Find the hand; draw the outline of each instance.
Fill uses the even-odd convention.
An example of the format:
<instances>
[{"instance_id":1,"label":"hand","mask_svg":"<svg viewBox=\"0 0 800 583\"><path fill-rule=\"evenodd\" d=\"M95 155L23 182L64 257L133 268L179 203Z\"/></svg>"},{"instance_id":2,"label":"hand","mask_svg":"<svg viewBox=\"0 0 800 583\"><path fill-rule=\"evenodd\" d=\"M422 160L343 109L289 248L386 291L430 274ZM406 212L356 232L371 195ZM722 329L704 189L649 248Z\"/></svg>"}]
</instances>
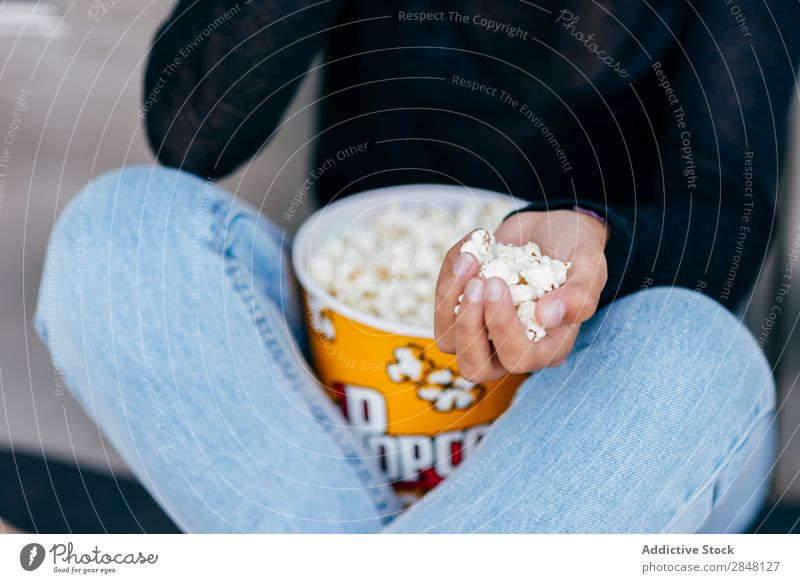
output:
<instances>
[{"instance_id":1,"label":"hand","mask_svg":"<svg viewBox=\"0 0 800 583\"><path fill-rule=\"evenodd\" d=\"M499 243L521 245L533 241L540 245L543 254L572 263L564 285L548 293L537 302L536 318L547 330L547 336L535 343L529 340L513 306L507 284L499 278L478 279L478 262L472 255L459 253L469 234L450 249L443 263L437 283L434 328L436 343L443 352L457 355L459 370L463 377L473 382L482 382L499 378L509 373L529 373L543 368L562 364L572 349L581 324L595 313L601 292L607 282L607 270L604 249L610 233L605 223L586 214L570 210L546 212L523 212L510 216L494 234ZM462 292L464 296L457 316L453 311Z\"/></svg>"}]
</instances>

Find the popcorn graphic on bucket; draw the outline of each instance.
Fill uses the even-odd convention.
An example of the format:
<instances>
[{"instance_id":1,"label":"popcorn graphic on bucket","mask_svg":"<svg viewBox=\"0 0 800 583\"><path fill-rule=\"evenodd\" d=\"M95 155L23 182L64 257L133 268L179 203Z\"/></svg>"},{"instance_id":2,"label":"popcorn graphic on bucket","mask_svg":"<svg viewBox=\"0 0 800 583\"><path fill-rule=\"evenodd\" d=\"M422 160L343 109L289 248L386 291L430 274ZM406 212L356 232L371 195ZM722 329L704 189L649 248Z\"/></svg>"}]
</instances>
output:
<instances>
[{"instance_id":1,"label":"popcorn graphic on bucket","mask_svg":"<svg viewBox=\"0 0 800 583\"><path fill-rule=\"evenodd\" d=\"M498 193L445 185L415 185L385 188L354 195L319 210L304 223L296 235L293 247L293 266L304 292L313 363L318 378L363 440L368 451L380 460L384 473L409 503L450 475L464 458L470 455L493 420L505 411L524 375L512 375L487 383L472 383L460 376L455 356L439 351L433 337L434 286L446 251L465 234L478 226L493 230L515 206L514 199Z\"/></svg>"}]
</instances>

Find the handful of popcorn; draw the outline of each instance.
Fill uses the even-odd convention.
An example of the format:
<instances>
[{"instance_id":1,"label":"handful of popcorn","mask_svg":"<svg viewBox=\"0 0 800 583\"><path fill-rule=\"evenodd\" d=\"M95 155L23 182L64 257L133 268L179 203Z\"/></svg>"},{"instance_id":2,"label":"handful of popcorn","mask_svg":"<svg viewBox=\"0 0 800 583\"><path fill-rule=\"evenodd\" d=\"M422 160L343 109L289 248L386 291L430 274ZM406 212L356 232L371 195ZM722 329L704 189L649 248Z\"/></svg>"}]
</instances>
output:
<instances>
[{"instance_id":1,"label":"handful of popcorn","mask_svg":"<svg viewBox=\"0 0 800 583\"><path fill-rule=\"evenodd\" d=\"M567 273L571 266L570 262L564 262L542 255L540 248L536 243L530 242L522 246L508 245L496 242L493 235L483 229L477 229L461 247L461 252L473 255L480 265L479 275L483 278L498 277L509 285L512 302L519 318L525 325L526 333L529 339L535 342L546 336L546 331L535 319L536 302L546 293L561 286L565 282ZM458 313L458 305L454 310Z\"/></svg>"}]
</instances>

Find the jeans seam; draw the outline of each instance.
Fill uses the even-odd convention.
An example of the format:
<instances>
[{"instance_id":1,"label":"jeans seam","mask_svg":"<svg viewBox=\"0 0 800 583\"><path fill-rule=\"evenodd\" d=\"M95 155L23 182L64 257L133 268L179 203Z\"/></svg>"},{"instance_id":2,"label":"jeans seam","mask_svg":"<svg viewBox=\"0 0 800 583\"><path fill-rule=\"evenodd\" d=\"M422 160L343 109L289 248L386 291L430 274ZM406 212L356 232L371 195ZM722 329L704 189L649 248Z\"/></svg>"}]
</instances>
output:
<instances>
[{"instance_id":1,"label":"jeans seam","mask_svg":"<svg viewBox=\"0 0 800 583\"><path fill-rule=\"evenodd\" d=\"M681 507L667 524L660 532L669 532L676 522L680 520L691 505L699 496L710 488L719 477L723 470L729 465L736 454L747 442L752 435L755 428L760 422L774 412L774 407L765 407L763 411L757 413L747 427L733 443L728 452L719 463L711 471L709 476L701 482L700 486L682 503Z\"/></svg>"},{"instance_id":2,"label":"jeans seam","mask_svg":"<svg viewBox=\"0 0 800 583\"><path fill-rule=\"evenodd\" d=\"M244 304L248 315L258 331L264 345L279 364L291 387L307 406L314 421L320 425L325 433L331 437L342 452L347 463L352 466L358 478L365 487L384 525L392 521L392 516L386 512L391 508L389 502L380 490L360 456L341 433L335 430L336 425L320 405L308 396L302 388L304 381L296 371L284 348L272 332L262 307L258 304L251 288L251 284L242 266L233 258L224 252L224 243L221 239L223 230L218 226L212 230L212 246L215 250L220 251L225 263L225 273L230 277L233 289Z\"/></svg>"}]
</instances>

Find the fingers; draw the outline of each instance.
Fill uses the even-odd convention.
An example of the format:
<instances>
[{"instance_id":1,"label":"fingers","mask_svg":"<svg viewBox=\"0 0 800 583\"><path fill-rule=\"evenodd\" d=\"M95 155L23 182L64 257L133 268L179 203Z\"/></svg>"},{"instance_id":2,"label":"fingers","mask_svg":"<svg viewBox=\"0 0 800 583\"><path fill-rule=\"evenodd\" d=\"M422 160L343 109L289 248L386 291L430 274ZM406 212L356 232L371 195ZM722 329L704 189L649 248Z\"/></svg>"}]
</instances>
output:
<instances>
[{"instance_id":1,"label":"fingers","mask_svg":"<svg viewBox=\"0 0 800 583\"><path fill-rule=\"evenodd\" d=\"M488 337L484 322L484 308L483 304L484 288L484 281L478 278L473 278L468 281L465 287L464 296L455 320L455 343L459 372L466 379L472 382L482 382L496 379L508 373L494 358L493 349Z\"/></svg>"},{"instance_id":2,"label":"fingers","mask_svg":"<svg viewBox=\"0 0 800 583\"><path fill-rule=\"evenodd\" d=\"M434 321L434 333L437 345L444 353L455 354L455 316L454 309L458 304L458 298L463 292L467 281L478 274L478 262L472 255L460 252L460 248L470 235L467 235L449 250L442 265L436 287Z\"/></svg>"},{"instance_id":3,"label":"fingers","mask_svg":"<svg viewBox=\"0 0 800 583\"><path fill-rule=\"evenodd\" d=\"M536 313L537 321L548 329L571 323L580 323L589 319L596 311L602 291L607 281L606 259L601 248L592 247L577 247L574 252L572 269L568 272L566 282L560 287L546 294L537 302Z\"/></svg>"},{"instance_id":4,"label":"fingers","mask_svg":"<svg viewBox=\"0 0 800 583\"><path fill-rule=\"evenodd\" d=\"M524 329L524 325L519 319L513 305L507 284L499 278L490 278L486 281L484 315L486 327L492 340L500 363L511 372L527 372L525 358L533 344L528 338Z\"/></svg>"},{"instance_id":5,"label":"fingers","mask_svg":"<svg viewBox=\"0 0 800 583\"><path fill-rule=\"evenodd\" d=\"M526 373L561 364L571 351L579 328L577 324L562 326L553 330L548 330L548 336L535 344L526 335L524 325L519 319L514 308L507 284L499 278L491 278L485 283L484 302L484 312L485 324L495 350L497 360L507 370L513 373Z\"/></svg>"}]
</instances>

